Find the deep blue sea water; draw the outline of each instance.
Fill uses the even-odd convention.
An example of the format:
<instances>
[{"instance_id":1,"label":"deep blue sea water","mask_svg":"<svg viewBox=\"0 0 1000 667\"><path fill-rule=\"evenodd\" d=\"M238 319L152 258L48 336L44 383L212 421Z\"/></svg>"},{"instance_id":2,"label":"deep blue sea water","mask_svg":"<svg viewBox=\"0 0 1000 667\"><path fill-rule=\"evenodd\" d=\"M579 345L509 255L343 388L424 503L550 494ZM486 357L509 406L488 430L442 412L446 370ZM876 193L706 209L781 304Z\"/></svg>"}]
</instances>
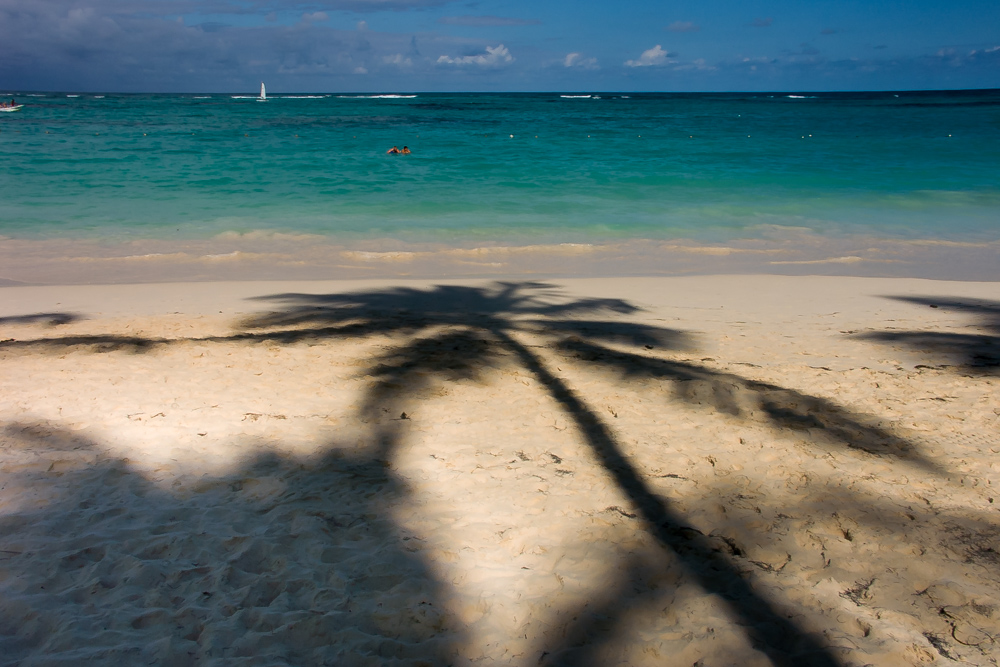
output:
<instances>
[{"instance_id":1,"label":"deep blue sea water","mask_svg":"<svg viewBox=\"0 0 1000 667\"><path fill-rule=\"evenodd\" d=\"M861 234L893 238L985 242L1000 240L1000 91L880 93L666 94L421 94L406 96L271 94L267 102L231 95L6 94L25 104L24 110L0 115L0 236L16 239L208 239L264 231L312 234L356 245L370 238L464 246L482 243L601 243L632 239L691 239L712 242L771 237L802 228L829 237ZM391 145L410 146L412 155L386 155Z\"/></svg>"}]
</instances>

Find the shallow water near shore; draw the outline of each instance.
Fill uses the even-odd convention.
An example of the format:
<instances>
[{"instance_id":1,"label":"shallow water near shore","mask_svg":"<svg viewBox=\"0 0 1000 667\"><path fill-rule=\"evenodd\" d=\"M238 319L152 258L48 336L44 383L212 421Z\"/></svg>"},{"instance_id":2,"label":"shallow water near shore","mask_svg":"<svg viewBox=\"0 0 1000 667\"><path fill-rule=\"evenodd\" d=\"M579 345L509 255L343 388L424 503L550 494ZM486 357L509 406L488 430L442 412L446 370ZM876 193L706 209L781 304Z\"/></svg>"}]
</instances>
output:
<instances>
[{"instance_id":1,"label":"shallow water near shore","mask_svg":"<svg viewBox=\"0 0 1000 667\"><path fill-rule=\"evenodd\" d=\"M1000 240L1000 124L1000 91L775 94L420 94L392 96L273 94L265 104L245 95L148 95L13 93L25 108L0 120L0 234L8 254L40 253L50 258L166 256L189 252L207 262L235 253L263 255L278 242L293 257L319 245L340 252L415 252L502 247L544 247L568 244L623 247L638 241L732 248L796 246L804 238L819 251L776 258L785 262L866 261L859 238L907 244L988 244ZM333 270L343 257L308 277L342 277ZM386 155L391 145L410 146L413 155ZM628 252L619 252L622 270L635 261ZM0 278L38 280L9 274Z\"/></svg>"}]
</instances>

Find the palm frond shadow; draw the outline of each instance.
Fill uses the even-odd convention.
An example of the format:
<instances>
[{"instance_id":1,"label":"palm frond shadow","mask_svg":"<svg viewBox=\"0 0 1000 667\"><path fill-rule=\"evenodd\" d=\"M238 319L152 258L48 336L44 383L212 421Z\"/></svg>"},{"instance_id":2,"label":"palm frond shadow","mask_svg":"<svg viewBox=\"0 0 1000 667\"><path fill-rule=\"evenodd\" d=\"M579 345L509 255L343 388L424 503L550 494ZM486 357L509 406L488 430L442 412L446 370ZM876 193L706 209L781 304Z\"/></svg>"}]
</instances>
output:
<instances>
[{"instance_id":1,"label":"palm frond shadow","mask_svg":"<svg viewBox=\"0 0 1000 667\"><path fill-rule=\"evenodd\" d=\"M287 293L256 297L256 301L285 304L285 308L276 312L246 320L243 325L248 328L343 322L350 313L355 313L369 321L378 321L382 316L405 320L410 315L417 321L432 320L439 324L468 324L470 317L515 317L536 316L550 318L602 312L629 314L638 312L639 308L621 299L593 298L553 301L561 296L555 285L535 281L498 282L493 289L454 285L437 285L430 289L398 288L356 293L321 295L297 293Z\"/></svg>"},{"instance_id":2,"label":"palm frond shadow","mask_svg":"<svg viewBox=\"0 0 1000 667\"><path fill-rule=\"evenodd\" d=\"M617 350L576 339L561 341L558 345L560 349L587 363L600 365L613 371L623 380L642 378L671 381L673 395L680 400L694 404L706 404L718 411L732 416L763 421L778 430L807 431L812 444L846 448L878 456L898 458L929 472L944 474L939 466L922 455L917 447L908 441L870 422L871 418L851 411L827 399L809 395L777 385L748 379L736 374L712 369L691 362L659 359Z\"/></svg>"},{"instance_id":3,"label":"palm frond shadow","mask_svg":"<svg viewBox=\"0 0 1000 667\"><path fill-rule=\"evenodd\" d=\"M79 314L66 312L49 312L47 313L35 313L26 315L10 316L0 317L0 325L11 324L40 324L53 327L71 323L83 319Z\"/></svg>"},{"instance_id":4,"label":"palm frond shadow","mask_svg":"<svg viewBox=\"0 0 1000 667\"><path fill-rule=\"evenodd\" d=\"M180 339L155 338L140 336L125 336L114 334L81 334L47 338L18 340L14 339L0 341L0 350L60 353L67 348L82 347L96 353L126 352L134 354L144 354L158 348L177 343Z\"/></svg>"},{"instance_id":5,"label":"palm frond shadow","mask_svg":"<svg viewBox=\"0 0 1000 667\"><path fill-rule=\"evenodd\" d=\"M479 379L488 366L500 367L503 362L491 341L477 332L467 331L447 331L435 337L412 340L409 344L395 348L375 358L364 374L374 379L375 383L366 394L359 411L362 419L372 425L379 459L388 461L401 443L408 410L412 413L418 400L440 383Z\"/></svg>"},{"instance_id":6,"label":"palm frond shadow","mask_svg":"<svg viewBox=\"0 0 1000 667\"><path fill-rule=\"evenodd\" d=\"M882 331L851 335L856 339L882 343L902 345L927 356L927 365L953 366L975 375L995 375L1000 373L1000 302L957 298L915 297L886 297L891 299L970 315L977 318L976 327L986 333L970 333L927 331Z\"/></svg>"}]
</instances>

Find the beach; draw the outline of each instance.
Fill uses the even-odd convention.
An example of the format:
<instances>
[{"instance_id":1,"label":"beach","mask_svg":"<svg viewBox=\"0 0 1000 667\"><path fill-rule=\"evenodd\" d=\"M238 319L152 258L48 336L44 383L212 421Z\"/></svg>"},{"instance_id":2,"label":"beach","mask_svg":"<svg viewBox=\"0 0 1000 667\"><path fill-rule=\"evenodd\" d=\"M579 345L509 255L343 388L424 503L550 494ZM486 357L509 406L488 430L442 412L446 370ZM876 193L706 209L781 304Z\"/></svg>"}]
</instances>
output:
<instances>
[{"instance_id":1,"label":"beach","mask_svg":"<svg viewBox=\"0 0 1000 667\"><path fill-rule=\"evenodd\" d=\"M0 664L436 665L996 665L1000 610L1000 533L996 517L1000 336L997 90L810 93L512 93L298 94L273 92L265 105L244 94L17 93L25 103L0 132L0 523ZM409 146L411 155L386 155L392 145Z\"/></svg>"},{"instance_id":2,"label":"beach","mask_svg":"<svg viewBox=\"0 0 1000 667\"><path fill-rule=\"evenodd\" d=\"M998 283L882 277L759 274L620 277L538 277L509 264L505 275L300 281L150 282L130 273L85 286L78 276L14 277L0 291L0 630L4 664L529 665L996 665L1000 627L1000 468L1000 289ZM841 274L860 264L834 261Z\"/></svg>"}]
</instances>

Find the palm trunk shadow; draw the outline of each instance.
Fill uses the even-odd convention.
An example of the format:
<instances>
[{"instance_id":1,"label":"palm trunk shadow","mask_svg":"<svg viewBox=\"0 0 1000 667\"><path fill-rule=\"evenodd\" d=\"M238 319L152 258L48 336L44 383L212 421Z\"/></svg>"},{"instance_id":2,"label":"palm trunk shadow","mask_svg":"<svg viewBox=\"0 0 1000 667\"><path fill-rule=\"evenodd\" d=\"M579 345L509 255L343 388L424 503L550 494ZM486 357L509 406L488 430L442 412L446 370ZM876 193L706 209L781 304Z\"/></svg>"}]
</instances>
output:
<instances>
[{"instance_id":1,"label":"palm trunk shadow","mask_svg":"<svg viewBox=\"0 0 1000 667\"><path fill-rule=\"evenodd\" d=\"M680 515L670 508L669 503L654 494L635 468L622 453L609 429L572 389L548 370L540 358L525 346L503 332L494 332L535 376L574 421L602 465L639 511L650 531L660 544L674 552L703 589L723 600L740 625L745 628L752 642L777 665L814 665L818 667L838 665L833 655L809 635L780 613L771 603L754 592L738 570L719 552L705 535L685 524Z\"/></svg>"}]
</instances>

